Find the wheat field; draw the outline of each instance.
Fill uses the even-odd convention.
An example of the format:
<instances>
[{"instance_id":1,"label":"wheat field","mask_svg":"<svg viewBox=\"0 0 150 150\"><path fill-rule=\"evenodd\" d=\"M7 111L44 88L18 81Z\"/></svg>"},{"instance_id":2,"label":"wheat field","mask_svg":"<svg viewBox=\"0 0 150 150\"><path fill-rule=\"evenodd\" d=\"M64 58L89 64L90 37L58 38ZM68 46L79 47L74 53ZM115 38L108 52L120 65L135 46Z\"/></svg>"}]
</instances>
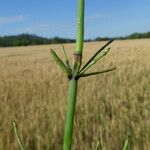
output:
<instances>
[{"instance_id":1,"label":"wheat field","mask_svg":"<svg viewBox=\"0 0 150 150\"><path fill-rule=\"evenodd\" d=\"M128 134L130 138L130 150L149 150L150 144L150 59L150 39L145 39L143 40L131 40L115 41L111 46L111 50L108 55L93 67L92 66L91 71L98 71L116 66L117 68L115 71L96 76L92 76L87 78L80 78L79 83L75 120L73 150L94 150L98 141L100 143L99 150L121 150ZM13 120L17 122L21 135L26 146L27 150L61 150L63 142L63 132L65 119L67 90L68 86L68 79L50 58L49 49L52 48L63 58L63 56L60 45L46 45L42 46L35 46L4 48L0 48L0 150L18 150L18 145L14 135L12 124ZM84 64L104 42L90 42L84 44L83 63ZM72 60L72 54L76 44L64 44L71 62Z\"/></svg>"}]
</instances>

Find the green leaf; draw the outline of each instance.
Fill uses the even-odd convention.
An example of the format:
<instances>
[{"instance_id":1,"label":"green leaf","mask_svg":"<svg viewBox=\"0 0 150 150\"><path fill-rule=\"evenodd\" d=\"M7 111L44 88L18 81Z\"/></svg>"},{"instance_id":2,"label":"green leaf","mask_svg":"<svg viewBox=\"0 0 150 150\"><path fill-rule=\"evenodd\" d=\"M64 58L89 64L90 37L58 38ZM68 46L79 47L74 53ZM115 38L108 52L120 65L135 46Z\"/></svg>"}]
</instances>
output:
<instances>
[{"instance_id":1,"label":"green leaf","mask_svg":"<svg viewBox=\"0 0 150 150\"><path fill-rule=\"evenodd\" d=\"M123 148L123 150L128 150L129 146L129 137L127 137L127 139L125 141Z\"/></svg>"},{"instance_id":2,"label":"green leaf","mask_svg":"<svg viewBox=\"0 0 150 150\"><path fill-rule=\"evenodd\" d=\"M95 72L84 74L80 74L79 77L85 77L89 76L96 75L108 72L112 71L116 69L116 67L109 69L97 72Z\"/></svg>"},{"instance_id":3,"label":"green leaf","mask_svg":"<svg viewBox=\"0 0 150 150\"><path fill-rule=\"evenodd\" d=\"M13 124L14 132L16 136L16 138L18 142L20 149L21 150L25 150L25 147L20 136L18 128L16 122L14 120Z\"/></svg>"},{"instance_id":4,"label":"green leaf","mask_svg":"<svg viewBox=\"0 0 150 150\"><path fill-rule=\"evenodd\" d=\"M63 62L53 50L51 48L50 52L51 56L53 59L57 64L67 75L68 76L72 75L71 74L70 69L69 71L69 67L68 69Z\"/></svg>"},{"instance_id":5,"label":"green leaf","mask_svg":"<svg viewBox=\"0 0 150 150\"><path fill-rule=\"evenodd\" d=\"M95 150L98 150L100 146L100 141L98 141L96 146Z\"/></svg>"},{"instance_id":6,"label":"green leaf","mask_svg":"<svg viewBox=\"0 0 150 150\"><path fill-rule=\"evenodd\" d=\"M93 58L94 60L96 56L110 44L115 40L113 39L109 41L95 53L88 61L83 67L80 71L81 73L93 60Z\"/></svg>"},{"instance_id":7,"label":"green leaf","mask_svg":"<svg viewBox=\"0 0 150 150\"><path fill-rule=\"evenodd\" d=\"M83 70L79 72L82 74L86 71L98 61L102 58L109 52L110 48L106 48L108 49L104 49L99 53L94 57L96 58L92 58L94 59L83 69L81 69Z\"/></svg>"},{"instance_id":8,"label":"green leaf","mask_svg":"<svg viewBox=\"0 0 150 150\"><path fill-rule=\"evenodd\" d=\"M66 62L66 64L70 71L70 73L72 69L71 68L71 64L70 66L69 60L67 56L66 51L64 45L62 45L62 49L65 56Z\"/></svg>"}]
</instances>

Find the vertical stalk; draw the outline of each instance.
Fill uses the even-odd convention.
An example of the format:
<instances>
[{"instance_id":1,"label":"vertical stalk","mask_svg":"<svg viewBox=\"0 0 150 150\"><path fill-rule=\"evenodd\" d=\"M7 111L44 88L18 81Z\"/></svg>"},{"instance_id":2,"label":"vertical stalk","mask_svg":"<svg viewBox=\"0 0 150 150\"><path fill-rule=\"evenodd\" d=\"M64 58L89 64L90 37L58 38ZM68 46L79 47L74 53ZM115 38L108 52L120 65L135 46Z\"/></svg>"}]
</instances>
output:
<instances>
[{"instance_id":1,"label":"vertical stalk","mask_svg":"<svg viewBox=\"0 0 150 150\"><path fill-rule=\"evenodd\" d=\"M17 140L20 148L20 150L25 150L25 147L20 136L18 128L16 122L14 120L13 125L13 126L16 137Z\"/></svg>"},{"instance_id":2,"label":"vertical stalk","mask_svg":"<svg viewBox=\"0 0 150 150\"><path fill-rule=\"evenodd\" d=\"M69 84L68 99L67 114L66 119L65 132L64 137L64 141L63 150L71 150L72 141L73 133L74 116L76 101L77 87L77 83L78 81L74 79L73 79L71 80L70 80Z\"/></svg>"},{"instance_id":3,"label":"vertical stalk","mask_svg":"<svg viewBox=\"0 0 150 150\"><path fill-rule=\"evenodd\" d=\"M75 52L81 54L82 54L83 48L84 33L84 6L85 6L84 2L85 4L84 0L78 0L78 12L77 27L77 35L76 44L76 48Z\"/></svg>"},{"instance_id":4,"label":"vertical stalk","mask_svg":"<svg viewBox=\"0 0 150 150\"><path fill-rule=\"evenodd\" d=\"M65 126L64 137L63 150L71 150L72 144L73 133L74 119L75 110L76 102L77 89L78 83L78 79L77 77L79 73L80 65L81 67L82 57L83 46L84 36L84 0L78 0L78 12L77 27L77 31L76 48L74 54L73 68L72 77L69 82L68 100L67 103L68 101L67 107L66 122Z\"/></svg>"}]
</instances>

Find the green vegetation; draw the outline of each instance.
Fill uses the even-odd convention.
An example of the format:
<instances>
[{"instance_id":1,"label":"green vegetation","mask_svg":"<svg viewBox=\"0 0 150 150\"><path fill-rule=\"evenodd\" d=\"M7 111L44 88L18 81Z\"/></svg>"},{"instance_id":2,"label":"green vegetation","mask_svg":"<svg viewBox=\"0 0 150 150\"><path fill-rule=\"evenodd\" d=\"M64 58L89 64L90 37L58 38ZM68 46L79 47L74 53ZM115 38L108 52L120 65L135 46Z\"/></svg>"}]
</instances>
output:
<instances>
[{"instance_id":1,"label":"green vegetation","mask_svg":"<svg viewBox=\"0 0 150 150\"><path fill-rule=\"evenodd\" d=\"M35 45L51 44L62 43L71 43L76 41L73 39L62 38L58 37L50 38L51 39L41 37L36 35L24 34L19 34L21 35L12 36L8 36L0 37L0 47L16 46L20 46Z\"/></svg>"},{"instance_id":2,"label":"green vegetation","mask_svg":"<svg viewBox=\"0 0 150 150\"><path fill-rule=\"evenodd\" d=\"M20 150L24 150L24 148L25 150L24 145L21 138L19 134L18 128L16 122L15 121L13 122L14 132L16 136L16 138L20 147Z\"/></svg>"},{"instance_id":3,"label":"green vegetation","mask_svg":"<svg viewBox=\"0 0 150 150\"><path fill-rule=\"evenodd\" d=\"M150 55L149 51L150 47L150 39L145 39L143 40L125 40L116 41L112 43L110 52L98 63L91 68L91 72L103 70L115 63L117 66L117 70L113 72L81 79L79 82L77 101L75 116L73 140L73 150L95 150L97 144L101 149L111 150L122 149L124 144L128 143L128 135L129 137L129 150L148 150L150 146L149 112L150 86ZM14 132L11 127L14 120L17 122L21 138L24 143L27 150L61 150L63 143L64 128L66 109L66 102L68 83L68 79L64 75L49 57L49 51L50 45L44 45L38 46L4 48L0 48L0 119L0 150L19 150L16 138ZM84 44L83 64L96 52L94 51L104 44L104 42L88 42ZM72 58L72 51L76 44L64 44L69 60ZM50 46L62 58L62 51L60 51L61 46L57 44Z\"/></svg>"},{"instance_id":4,"label":"green vegetation","mask_svg":"<svg viewBox=\"0 0 150 150\"><path fill-rule=\"evenodd\" d=\"M67 76L69 80L69 86L67 102L68 103L67 106L66 119L64 133L63 146L63 150L71 150L72 148L73 136L74 120L76 104L77 95L78 83L79 78L94 75L101 74L107 72L113 71L116 67L102 71L97 72L87 73L87 70L92 66L95 64L108 53L109 49L104 49L114 40L111 40L108 42L93 55L87 62L83 67L81 67L82 63L82 57L84 38L84 14L85 0L78 0L78 9L77 28L76 48L74 51L73 56L73 64L71 67L68 59L68 57L67 57L65 48L63 46L63 52L65 55L66 60L67 64L64 63L55 52L51 49L51 51L50 52L53 59L57 64L65 73ZM17 126L15 122L14 123L14 130L20 146L20 149L23 150L25 149L19 134Z\"/></svg>"},{"instance_id":5,"label":"green vegetation","mask_svg":"<svg viewBox=\"0 0 150 150\"><path fill-rule=\"evenodd\" d=\"M110 40L93 55L82 67L82 54L83 50L84 34L84 9L85 3L84 5L84 0L78 0L78 14L77 27L77 31L76 48L73 54L73 62L72 66L70 65L69 60L64 47L63 48L63 52L65 56L66 59L65 64L58 55L51 49L50 53L53 59L57 64L65 73L69 80L68 100L65 125L63 143L63 150L70 150L72 149L73 137L73 132L75 113L76 103L78 84L78 80L83 77L91 76L92 75L96 75L112 71L116 69L116 67L110 68L111 69L106 69L102 71L87 73L88 70L100 60L109 52L110 48L105 48L113 42L112 38L111 40ZM103 124L107 123L103 120L102 115L107 115L105 114L109 113L109 122L111 121L112 117L113 108L112 108L106 104L106 105L105 109L103 113L99 113L100 117L99 118L100 128ZM15 134L19 145L21 150L25 150L26 149L23 142L18 130L16 122L14 120L13 125ZM99 147L103 147L103 143L104 143L102 139L103 135L99 135L99 140L96 145L96 150L98 150ZM130 140L128 135L123 146L123 150L127 150L129 146ZM135 138L133 136L134 134L134 129L131 125L130 132L131 134L132 132L131 138L133 137L133 142ZM129 120L125 127L129 126L131 120ZM53 42L53 43L57 43L55 42L60 38L55 38ZM103 100L105 100L106 94L106 90L103 97ZM131 40L134 36L138 38L137 34L134 35L133 34ZM36 36L35 35L35 39L37 40L40 38ZM113 133L118 131L116 127L116 130L113 130ZM27 42L24 38L22 44L26 43L24 41L24 40ZM131 106L126 106L130 109ZM86 84L86 89L88 86L88 84ZM46 122L47 117L46 115L45 120ZM84 89L80 89L81 92ZM141 96L137 98L141 99ZM113 62L110 66L112 66ZM41 107L41 105L38 106ZM58 118L57 121L59 121ZM85 134L84 137L86 137ZM20 47L20 42L19 45ZM98 77L97 80L98 82ZM92 89L91 87L90 90ZM96 104L95 107L96 109ZM131 143L132 145L132 140ZM121 147L122 149L122 144Z\"/></svg>"},{"instance_id":6,"label":"green vegetation","mask_svg":"<svg viewBox=\"0 0 150 150\"><path fill-rule=\"evenodd\" d=\"M65 38L58 37L50 38L46 38L35 35L29 34L19 34L21 35L7 36L0 37L0 47L18 46L37 45L51 44L64 43L71 43L75 42L75 39ZM137 39L150 38L150 32L145 32L147 33L134 33L130 35L122 37L116 37L112 38L108 37L98 37L94 39L87 39L83 41L105 41L113 39L123 40L128 39Z\"/></svg>"},{"instance_id":7,"label":"green vegetation","mask_svg":"<svg viewBox=\"0 0 150 150\"><path fill-rule=\"evenodd\" d=\"M147 33L134 33L126 37L129 39L139 39L146 38L150 38L150 32L145 32Z\"/></svg>"},{"instance_id":8,"label":"green vegetation","mask_svg":"<svg viewBox=\"0 0 150 150\"><path fill-rule=\"evenodd\" d=\"M66 62L69 62L65 64L63 62L53 50L51 50L51 53L52 57L54 60L58 65L66 74L68 76L69 82L69 88L68 93L66 118L64 134L63 145L63 150L70 150L72 149L73 135L74 120L76 104L77 95L78 83L79 78L94 75L101 74L107 72L113 71L116 67L102 71L89 73L86 72L89 68L95 64L108 53L109 49L104 49L114 40L111 40L108 42L93 55L87 62L83 67L81 67L82 63L82 57L84 38L84 13L85 1L83 0L78 0L78 10L77 29L76 48L73 55L73 64L70 68L70 64L64 48L63 49L64 55L65 53Z\"/></svg>"},{"instance_id":9,"label":"green vegetation","mask_svg":"<svg viewBox=\"0 0 150 150\"><path fill-rule=\"evenodd\" d=\"M150 38L150 32L147 32L143 33L134 33L127 36L124 36L120 37L122 36L118 37L112 37L114 38L106 37L98 37L93 40L96 41L104 41L112 39L124 40L127 39L139 39Z\"/></svg>"}]
</instances>

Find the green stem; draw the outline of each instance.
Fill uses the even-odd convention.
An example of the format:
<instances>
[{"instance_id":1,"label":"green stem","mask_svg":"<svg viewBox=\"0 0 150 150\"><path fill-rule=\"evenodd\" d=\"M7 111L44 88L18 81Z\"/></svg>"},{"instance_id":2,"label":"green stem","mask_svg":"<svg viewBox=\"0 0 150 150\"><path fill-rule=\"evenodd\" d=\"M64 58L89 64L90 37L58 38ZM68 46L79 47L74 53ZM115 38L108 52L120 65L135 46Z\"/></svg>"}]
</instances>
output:
<instances>
[{"instance_id":1,"label":"green stem","mask_svg":"<svg viewBox=\"0 0 150 150\"><path fill-rule=\"evenodd\" d=\"M77 85L78 81L76 78L79 74L80 66L81 68L82 58L83 45L84 35L84 0L78 0L78 12L77 29L77 34L76 47L74 55L73 68L72 74L72 78L69 82L68 100L67 109L66 120L64 136L63 150L71 150L72 144L73 134L74 118L76 102L77 89Z\"/></svg>"},{"instance_id":2,"label":"green stem","mask_svg":"<svg viewBox=\"0 0 150 150\"><path fill-rule=\"evenodd\" d=\"M14 130L16 137L16 138L20 147L20 150L25 150L25 148L19 133L17 125L15 121L14 120L13 125Z\"/></svg>"},{"instance_id":3,"label":"green stem","mask_svg":"<svg viewBox=\"0 0 150 150\"><path fill-rule=\"evenodd\" d=\"M72 141L73 135L73 129L74 119L75 107L76 103L77 87L77 83L78 81L74 79L73 79L71 80L70 80L69 84L68 99L67 113L66 118L66 122L64 136L64 141L63 150L71 150Z\"/></svg>"},{"instance_id":4,"label":"green stem","mask_svg":"<svg viewBox=\"0 0 150 150\"><path fill-rule=\"evenodd\" d=\"M84 33L84 7L85 3L84 5L84 0L78 0L78 13L77 28L77 33L76 48L75 53L82 54L83 48Z\"/></svg>"},{"instance_id":5,"label":"green stem","mask_svg":"<svg viewBox=\"0 0 150 150\"><path fill-rule=\"evenodd\" d=\"M124 144L123 150L128 150L129 143L129 139L128 136Z\"/></svg>"}]
</instances>

